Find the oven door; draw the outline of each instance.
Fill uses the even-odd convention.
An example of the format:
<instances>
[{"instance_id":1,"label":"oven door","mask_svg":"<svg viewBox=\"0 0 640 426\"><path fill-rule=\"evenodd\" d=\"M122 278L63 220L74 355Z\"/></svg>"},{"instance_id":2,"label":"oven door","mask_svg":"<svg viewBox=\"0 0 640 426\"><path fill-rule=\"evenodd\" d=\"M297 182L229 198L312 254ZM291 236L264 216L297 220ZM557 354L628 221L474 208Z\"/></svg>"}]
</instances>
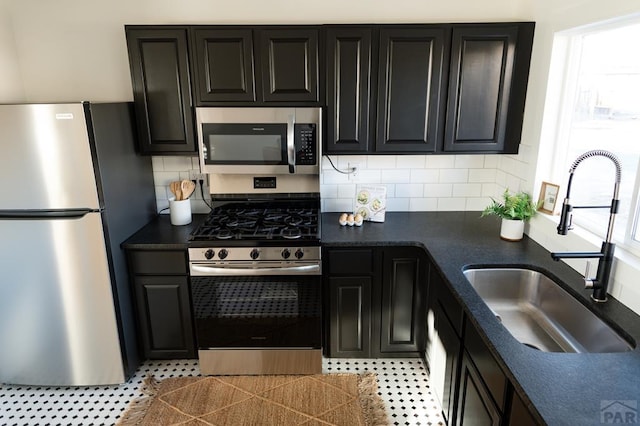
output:
<instances>
[{"instance_id":1,"label":"oven door","mask_svg":"<svg viewBox=\"0 0 640 426\"><path fill-rule=\"evenodd\" d=\"M265 348L321 348L321 275L259 276L239 276L191 276L191 288L197 339L199 349L242 348L252 349Z\"/></svg>"}]
</instances>

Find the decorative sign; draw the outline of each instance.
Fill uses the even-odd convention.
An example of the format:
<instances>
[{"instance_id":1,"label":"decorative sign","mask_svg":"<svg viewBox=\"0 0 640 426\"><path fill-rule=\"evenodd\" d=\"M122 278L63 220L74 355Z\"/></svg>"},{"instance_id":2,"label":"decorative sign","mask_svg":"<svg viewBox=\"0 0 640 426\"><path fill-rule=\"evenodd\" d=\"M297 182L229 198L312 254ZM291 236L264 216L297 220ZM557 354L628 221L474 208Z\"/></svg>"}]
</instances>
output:
<instances>
[{"instance_id":1,"label":"decorative sign","mask_svg":"<svg viewBox=\"0 0 640 426\"><path fill-rule=\"evenodd\" d=\"M360 214L365 221L384 222L386 207L386 186L379 186L363 185L357 187L354 214Z\"/></svg>"}]
</instances>

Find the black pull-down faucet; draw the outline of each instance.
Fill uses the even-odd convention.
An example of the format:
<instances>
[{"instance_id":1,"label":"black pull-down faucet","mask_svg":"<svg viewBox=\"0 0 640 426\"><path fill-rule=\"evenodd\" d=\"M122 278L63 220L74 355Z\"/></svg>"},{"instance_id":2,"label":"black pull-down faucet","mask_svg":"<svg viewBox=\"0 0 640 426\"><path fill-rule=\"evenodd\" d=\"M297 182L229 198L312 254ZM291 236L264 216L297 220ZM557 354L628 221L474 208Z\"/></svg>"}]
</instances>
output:
<instances>
[{"instance_id":1,"label":"black pull-down faucet","mask_svg":"<svg viewBox=\"0 0 640 426\"><path fill-rule=\"evenodd\" d=\"M603 150L591 150L579 156L571 165L566 195L563 203L560 220L557 229L558 234L565 235L572 229L572 210L580 208L610 208L610 213L608 227L605 241L602 244L600 252L571 252L551 253L551 257L557 261L562 258L597 258L599 263L595 279L589 278L589 263L585 275L585 288L594 289L591 298L597 302L607 302L607 292L614 256L615 244L611 242L615 217L619 207L619 189L621 178L621 168L619 159L611 152ZM595 156L602 156L610 159L616 167L616 174L612 201L610 206L571 206L570 201L570 192L574 171L583 160Z\"/></svg>"}]
</instances>

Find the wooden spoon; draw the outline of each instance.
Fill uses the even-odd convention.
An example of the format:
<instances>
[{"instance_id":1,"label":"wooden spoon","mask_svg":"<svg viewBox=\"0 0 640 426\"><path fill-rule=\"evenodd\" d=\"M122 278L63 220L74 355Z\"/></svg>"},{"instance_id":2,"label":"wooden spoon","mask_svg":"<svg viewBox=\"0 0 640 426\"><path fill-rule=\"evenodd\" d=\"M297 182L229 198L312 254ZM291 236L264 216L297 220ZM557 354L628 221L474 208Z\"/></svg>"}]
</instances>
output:
<instances>
[{"instance_id":1,"label":"wooden spoon","mask_svg":"<svg viewBox=\"0 0 640 426\"><path fill-rule=\"evenodd\" d=\"M181 182L179 181L174 181L170 183L170 189L173 194L174 194L175 198L176 201L180 201L182 199Z\"/></svg>"},{"instance_id":2,"label":"wooden spoon","mask_svg":"<svg viewBox=\"0 0 640 426\"><path fill-rule=\"evenodd\" d=\"M191 196L194 191L196 186L194 182L190 180L183 180L181 183L181 187L182 195L183 199L187 199Z\"/></svg>"}]
</instances>

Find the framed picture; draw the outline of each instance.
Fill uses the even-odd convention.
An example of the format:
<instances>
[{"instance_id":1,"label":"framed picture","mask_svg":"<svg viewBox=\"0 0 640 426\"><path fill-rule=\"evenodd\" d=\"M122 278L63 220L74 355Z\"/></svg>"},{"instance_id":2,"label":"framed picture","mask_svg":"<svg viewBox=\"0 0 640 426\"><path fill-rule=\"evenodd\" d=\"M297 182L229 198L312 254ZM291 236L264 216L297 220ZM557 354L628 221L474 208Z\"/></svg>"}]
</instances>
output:
<instances>
[{"instance_id":1,"label":"framed picture","mask_svg":"<svg viewBox=\"0 0 640 426\"><path fill-rule=\"evenodd\" d=\"M552 214L554 213L558 195L559 195L559 185L554 184L547 182L542 182L542 184L539 199L543 201L538 210L548 214Z\"/></svg>"}]
</instances>

